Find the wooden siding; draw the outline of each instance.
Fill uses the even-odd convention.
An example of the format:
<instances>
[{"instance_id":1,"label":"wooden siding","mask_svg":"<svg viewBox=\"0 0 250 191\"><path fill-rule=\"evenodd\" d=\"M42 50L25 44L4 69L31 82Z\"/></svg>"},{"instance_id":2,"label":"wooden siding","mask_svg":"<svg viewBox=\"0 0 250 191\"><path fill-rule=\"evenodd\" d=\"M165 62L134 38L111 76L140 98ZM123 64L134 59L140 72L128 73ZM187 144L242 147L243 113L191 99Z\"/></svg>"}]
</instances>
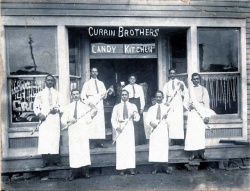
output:
<instances>
[{"instance_id":1,"label":"wooden siding","mask_svg":"<svg viewBox=\"0 0 250 191\"><path fill-rule=\"evenodd\" d=\"M247 103L248 121L248 132L247 130L248 136L248 140L250 140L250 18L249 16L246 20L247 24L246 22L246 45L247 49L246 53L247 53L246 57L247 71L247 95L248 99Z\"/></svg>"},{"instance_id":2,"label":"wooden siding","mask_svg":"<svg viewBox=\"0 0 250 191\"><path fill-rule=\"evenodd\" d=\"M115 1L109 0L101 0L103 1L96 0L92 1L88 0L73 0L71 1L67 0L62 1L56 0L49 1L45 0L36 1L32 2L27 0L15 1L6 0L2 2L2 15L9 16L27 15L32 16L37 16L41 15L45 16L87 16L132 17L203 17L217 18L219 17L226 18L243 18L250 17L250 2L246 1L225 2L205 1L191 1L187 3L180 1L157 1L119 0Z\"/></svg>"}]
</instances>

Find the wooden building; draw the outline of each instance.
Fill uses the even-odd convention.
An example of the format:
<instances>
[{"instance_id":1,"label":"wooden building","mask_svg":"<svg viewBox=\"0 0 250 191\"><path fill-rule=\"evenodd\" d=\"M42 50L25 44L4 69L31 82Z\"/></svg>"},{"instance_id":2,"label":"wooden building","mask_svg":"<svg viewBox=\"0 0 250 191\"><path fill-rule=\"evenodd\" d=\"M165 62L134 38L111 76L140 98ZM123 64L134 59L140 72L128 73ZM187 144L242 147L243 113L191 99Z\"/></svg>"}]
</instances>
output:
<instances>
[{"instance_id":1,"label":"wooden building","mask_svg":"<svg viewBox=\"0 0 250 191\"><path fill-rule=\"evenodd\" d=\"M154 92L158 89L162 90L163 86L168 80L168 68L173 67L177 68L178 77L190 85L191 73L198 72L202 77L202 84L207 87L211 101L211 107L218 114L209 121L214 134L207 130L206 135L208 157L215 159L244 158L250 157L249 147L243 145L225 144L218 143L220 139L250 140L250 79L250 2L246 0L235 1L231 0L139 0L38 0L3 0L1 4L2 22L1 42L2 68L2 98L1 102L2 110L2 172L8 172L21 171L39 166L41 162L41 156L37 155L38 133L30 134L37 124L37 119L34 115L32 106L35 94L43 88L43 81L46 74L50 73L56 77L57 81L56 87L62 94L66 104L70 102L70 89L77 86L81 89L84 82L90 78L90 67L95 66L99 67L100 78L105 84L107 88L113 84L116 89L122 84L128 84L127 77L130 72L137 73L139 83L143 83L147 93L145 116L153 101ZM115 150L113 146L107 149L98 149L91 151L92 166L111 166L115 164ZM113 107L119 98L117 94L107 98L104 103L105 109L107 140L112 140L112 131L110 120L110 115ZM172 146L170 150L170 163L187 162L188 156L181 146ZM67 131L62 131L60 149L63 163L68 164L68 144ZM148 145L136 147L138 164L148 164Z\"/></svg>"}]
</instances>

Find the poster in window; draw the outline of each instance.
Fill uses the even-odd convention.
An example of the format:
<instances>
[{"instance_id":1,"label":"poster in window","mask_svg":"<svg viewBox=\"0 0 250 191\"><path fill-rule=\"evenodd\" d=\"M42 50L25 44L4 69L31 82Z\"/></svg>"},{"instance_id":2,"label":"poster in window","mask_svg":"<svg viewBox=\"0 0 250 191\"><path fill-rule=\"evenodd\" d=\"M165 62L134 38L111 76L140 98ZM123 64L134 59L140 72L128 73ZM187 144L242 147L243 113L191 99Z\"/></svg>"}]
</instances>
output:
<instances>
[{"instance_id":1,"label":"poster in window","mask_svg":"<svg viewBox=\"0 0 250 191\"><path fill-rule=\"evenodd\" d=\"M12 78L11 81L11 87L10 85L11 91L10 90L11 96L11 104L12 120L11 118L12 123L29 122L37 122L39 121L38 117L34 114L33 107L35 97L37 93L43 90L44 86L44 79L42 78Z\"/></svg>"}]
</instances>

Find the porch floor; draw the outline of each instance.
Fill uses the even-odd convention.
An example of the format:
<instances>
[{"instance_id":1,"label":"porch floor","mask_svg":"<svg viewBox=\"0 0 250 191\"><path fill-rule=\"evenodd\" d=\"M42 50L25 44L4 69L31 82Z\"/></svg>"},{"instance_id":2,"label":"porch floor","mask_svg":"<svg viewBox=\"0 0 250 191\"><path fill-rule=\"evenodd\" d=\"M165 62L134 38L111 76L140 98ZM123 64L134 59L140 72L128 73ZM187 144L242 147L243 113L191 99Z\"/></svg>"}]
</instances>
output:
<instances>
[{"instance_id":1,"label":"porch floor","mask_svg":"<svg viewBox=\"0 0 250 191\"><path fill-rule=\"evenodd\" d=\"M69 159L68 154L61 154L61 161L63 167L51 166L44 168L40 168L42 162L41 155L30 156L24 157L14 157L2 158L2 173L24 172L39 171L44 171L64 169L69 169ZM206 162L216 161L227 160L231 158L250 158L250 151L249 146L244 145L224 144L226 145L221 144L223 145L206 147L206 151L205 153L208 159L205 161L199 159L195 159L194 162ZM106 167L115 166L116 162L116 154L115 145L111 145L111 142L107 143L108 148L96 148L91 151L91 167ZM184 146L175 145L169 147L169 163L189 163L189 152L184 151ZM148 156L149 144L142 145L136 146L136 165L146 165L151 163L148 160Z\"/></svg>"}]
</instances>

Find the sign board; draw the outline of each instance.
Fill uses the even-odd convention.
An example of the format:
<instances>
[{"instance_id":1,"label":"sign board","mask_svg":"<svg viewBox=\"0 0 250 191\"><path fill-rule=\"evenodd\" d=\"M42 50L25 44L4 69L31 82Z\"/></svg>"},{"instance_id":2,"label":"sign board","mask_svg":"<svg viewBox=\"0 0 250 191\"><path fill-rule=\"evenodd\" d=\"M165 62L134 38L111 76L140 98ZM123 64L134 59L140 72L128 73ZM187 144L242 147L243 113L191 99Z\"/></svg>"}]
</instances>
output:
<instances>
[{"instance_id":1,"label":"sign board","mask_svg":"<svg viewBox=\"0 0 250 191\"><path fill-rule=\"evenodd\" d=\"M10 94L11 92L11 104L12 120L11 118L12 123L27 122L39 122L38 117L34 114L33 107L34 101L36 94L42 90L43 90L44 86L44 79L42 78L37 79L33 78L14 78L12 79L11 80L11 89Z\"/></svg>"},{"instance_id":2,"label":"sign board","mask_svg":"<svg viewBox=\"0 0 250 191\"><path fill-rule=\"evenodd\" d=\"M92 43L91 46L91 53L94 54L156 54L155 45L155 43L143 44L114 44L96 43Z\"/></svg>"}]
</instances>

